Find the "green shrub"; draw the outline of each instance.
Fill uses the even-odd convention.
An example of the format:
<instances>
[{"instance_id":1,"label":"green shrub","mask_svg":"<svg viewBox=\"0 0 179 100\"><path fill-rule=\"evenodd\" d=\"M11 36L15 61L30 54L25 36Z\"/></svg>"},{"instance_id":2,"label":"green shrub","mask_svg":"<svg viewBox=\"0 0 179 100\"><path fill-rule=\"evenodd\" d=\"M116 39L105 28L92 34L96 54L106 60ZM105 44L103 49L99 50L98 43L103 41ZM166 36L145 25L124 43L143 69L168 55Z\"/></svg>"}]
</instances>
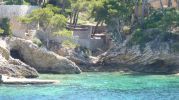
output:
<instances>
[{"instance_id":1,"label":"green shrub","mask_svg":"<svg viewBox=\"0 0 179 100\"><path fill-rule=\"evenodd\" d=\"M151 40L157 39L159 41L164 42L162 41L167 41L173 37L175 35L170 32L171 30L179 25L179 11L174 8L166 8L168 9L160 10L162 9L156 10L154 10L150 15L145 18L144 23L142 27L141 26L137 26L137 27L133 32L133 36L131 40L130 40L128 44L133 45L139 45L143 46L148 42L153 41Z\"/></svg>"},{"instance_id":2,"label":"green shrub","mask_svg":"<svg viewBox=\"0 0 179 100\"><path fill-rule=\"evenodd\" d=\"M54 35L59 36L57 35L69 38L72 38L72 31L71 31L64 29L64 30L56 32L54 32Z\"/></svg>"},{"instance_id":3,"label":"green shrub","mask_svg":"<svg viewBox=\"0 0 179 100\"><path fill-rule=\"evenodd\" d=\"M87 56L85 57L88 57L92 55L92 54L91 50L85 47L79 46L75 48L75 51L78 52L80 52L78 51L85 53L83 54Z\"/></svg>"},{"instance_id":4,"label":"green shrub","mask_svg":"<svg viewBox=\"0 0 179 100\"><path fill-rule=\"evenodd\" d=\"M62 46L66 48L75 48L79 45L70 40L66 40L62 42Z\"/></svg>"},{"instance_id":5,"label":"green shrub","mask_svg":"<svg viewBox=\"0 0 179 100\"><path fill-rule=\"evenodd\" d=\"M172 38L172 34L171 33L162 31L158 29L151 29L145 30L137 29L134 33L131 40L130 39L130 44L135 45L142 45L142 46L146 44L146 43L151 41L157 38L157 40L165 42L163 41L169 41L170 38Z\"/></svg>"},{"instance_id":6,"label":"green shrub","mask_svg":"<svg viewBox=\"0 0 179 100\"><path fill-rule=\"evenodd\" d=\"M179 11L174 8L166 8L168 9L160 10L162 9L158 10L154 10L149 16L145 18L143 28L145 29L154 28L158 28L166 31L172 27L178 25L179 25Z\"/></svg>"},{"instance_id":7,"label":"green shrub","mask_svg":"<svg viewBox=\"0 0 179 100\"><path fill-rule=\"evenodd\" d=\"M2 21L2 23L0 27L4 30L2 35L5 36L12 36L12 33L10 23L10 19L6 18L3 18Z\"/></svg>"},{"instance_id":8,"label":"green shrub","mask_svg":"<svg viewBox=\"0 0 179 100\"><path fill-rule=\"evenodd\" d=\"M33 41L33 43L39 45L37 46L41 47L43 43L42 43L40 39L36 38L34 38Z\"/></svg>"},{"instance_id":9,"label":"green shrub","mask_svg":"<svg viewBox=\"0 0 179 100\"><path fill-rule=\"evenodd\" d=\"M129 34L131 29L130 26L124 26L122 29L125 34Z\"/></svg>"},{"instance_id":10,"label":"green shrub","mask_svg":"<svg viewBox=\"0 0 179 100\"><path fill-rule=\"evenodd\" d=\"M4 32L4 30L0 28L0 34L1 36Z\"/></svg>"}]
</instances>

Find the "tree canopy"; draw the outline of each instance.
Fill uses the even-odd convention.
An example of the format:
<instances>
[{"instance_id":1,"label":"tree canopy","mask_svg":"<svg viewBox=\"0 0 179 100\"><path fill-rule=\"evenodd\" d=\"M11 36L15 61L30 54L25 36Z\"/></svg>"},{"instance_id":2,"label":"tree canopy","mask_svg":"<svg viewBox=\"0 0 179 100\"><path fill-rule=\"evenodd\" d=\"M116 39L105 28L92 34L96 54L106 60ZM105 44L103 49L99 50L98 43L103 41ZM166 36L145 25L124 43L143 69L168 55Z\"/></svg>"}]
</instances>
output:
<instances>
[{"instance_id":1,"label":"tree canopy","mask_svg":"<svg viewBox=\"0 0 179 100\"><path fill-rule=\"evenodd\" d=\"M45 8L40 8L35 10L30 14L24 17L20 18L21 22L26 23L24 24L29 24L36 23L34 24L39 26L37 26L39 30L43 31L47 36L48 37L50 36L48 35L58 31L65 29L67 21L67 20L64 15L59 14L57 13L59 9L56 7L50 6L52 5L47 5L47 7ZM47 37L46 43L47 41L47 48L48 46L49 40Z\"/></svg>"}]
</instances>

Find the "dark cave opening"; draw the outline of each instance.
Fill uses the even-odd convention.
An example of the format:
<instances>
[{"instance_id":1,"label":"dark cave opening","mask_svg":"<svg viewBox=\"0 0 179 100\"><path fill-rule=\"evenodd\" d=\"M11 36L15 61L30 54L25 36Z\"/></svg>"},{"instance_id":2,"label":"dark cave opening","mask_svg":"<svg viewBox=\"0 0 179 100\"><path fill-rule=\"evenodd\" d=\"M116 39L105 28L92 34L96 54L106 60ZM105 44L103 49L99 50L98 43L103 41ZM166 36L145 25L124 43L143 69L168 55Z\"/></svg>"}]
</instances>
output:
<instances>
[{"instance_id":1,"label":"dark cave opening","mask_svg":"<svg viewBox=\"0 0 179 100\"><path fill-rule=\"evenodd\" d=\"M10 53L11 57L15 58L16 59L20 59L18 60L24 61L19 51L20 50L13 49L9 51L11 52Z\"/></svg>"}]
</instances>

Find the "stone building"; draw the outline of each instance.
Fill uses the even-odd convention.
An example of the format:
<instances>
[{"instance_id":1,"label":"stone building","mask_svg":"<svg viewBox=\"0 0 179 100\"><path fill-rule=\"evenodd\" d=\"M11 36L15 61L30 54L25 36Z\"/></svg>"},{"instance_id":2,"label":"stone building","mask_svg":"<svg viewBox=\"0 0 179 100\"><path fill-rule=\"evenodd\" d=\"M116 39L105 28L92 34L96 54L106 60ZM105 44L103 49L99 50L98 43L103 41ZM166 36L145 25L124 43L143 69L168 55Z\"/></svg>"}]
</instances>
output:
<instances>
[{"instance_id":1,"label":"stone building","mask_svg":"<svg viewBox=\"0 0 179 100\"><path fill-rule=\"evenodd\" d=\"M80 44L80 45L88 48L93 50L99 48L105 48L109 45L107 45L109 41L107 39L106 34L105 34L107 30L106 31L106 26L99 26L97 27L99 28L95 29L95 25L83 25L79 26L73 29L73 37L76 38L76 43ZM93 35L94 31L95 30L96 30L96 33L94 34Z\"/></svg>"},{"instance_id":2,"label":"stone building","mask_svg":"<svg viewBox=\"0 0 179 100\"><path fill-rule=\"evenodd\" d=\"M99 26L96 30L96 34L93 34L95 27L95 25L91 25L87 24L89 25L78 25L74 28L70 28L70 29L72 32L72 36L71 40L77 44L78 44L83 47L85 47L92 50L100 49L104 49L108 48L111 42L111 38L105 33L107 33L106 26ZM49 35L49 40L52 42L51 45L55 44L56 45L62 43L62 41L67 40L68 38L61 36L50 34ZM39 37L37 38L41 38L40 39L45 41L47 37L43 32L38 32L37 36ZM69 27L68 28L69 30Z\"/></svg>"}]
</instances>

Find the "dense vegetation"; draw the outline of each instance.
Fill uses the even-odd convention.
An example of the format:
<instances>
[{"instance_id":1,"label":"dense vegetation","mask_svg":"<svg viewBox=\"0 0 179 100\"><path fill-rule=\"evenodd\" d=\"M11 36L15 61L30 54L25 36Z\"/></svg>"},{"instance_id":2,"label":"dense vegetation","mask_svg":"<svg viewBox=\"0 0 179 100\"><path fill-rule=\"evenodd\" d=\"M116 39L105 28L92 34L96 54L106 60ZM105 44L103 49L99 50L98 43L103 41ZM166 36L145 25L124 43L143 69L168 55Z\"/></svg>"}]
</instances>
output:
<instances>
[{"instance_id":1,"label":"dense vegetation","mask_svg":"<svg viewBox=\"0 0 179 100\"><path fill-rule=\"evenodd\" d=\"M131 32L129 33L133 33L133 37L132 42L135 42L132 44L144 44L152 40L156 37L158 36L163 39L160 40L166 40L166 38L170 38L173 28L174 30L178 25L179 20L178 16L179 12L176 8L172 8L169 4L167 8L164 8L162 2L160 2L161 6L161 8L159 9L155 9L148 5L147 0L120 0L122 1L114 0L104 0L101 6L100 6L96 9L94 9L93 14L96 20L97 21L102 22L104 21L108 26L108 32L112 34L113 40L119 43L123 42L128 34L125 33L129 31ZM158 30L150 33L148 33L144 31L149 29L153 29ZM141 8L141 13L140 11Z\"/></svg>"},{"instance_id":2,"label":"dense vegetation","mask_svg":"<svg viewBox=\"0 0 179 100\"><path fill-rule=\"evenodd\" d=\"M113 40L117 43L122 43L126 39L128 35L132 34L131 44L144 44L150 41L159 35L161 42L169 39L172 35L173 31L179 24L179 10L178 12L179 4L179 0L175 0L177 7L173 8L172 5L172 1L168 0L168 8L164 7L162 0L159 0L160 4L160 9L154 9L147 0L3 0L8 4L21 4L38 5L42 7L42 8L35 10L29 15L21 19L25 24L34 23L39 24L39 28L43 30L45 34L54 33L54 34L65 35L65 33L69 33L65 36L70 36L70 31L66 30L66 25L69 24L69 26L74 27L79 24L83 24L84 22L89 23L95 23L96 27L106 24L108 27L108 31L111 35ZM154 32L145 32L150 29L154 29ZM48 37L47 39L47 48L48 46ZM7 31L2 28L5 32ZM1 29L1 33L3 32Z\"/></svg>"},{"instance_id":3,"label":"dense vegetation","mask_svg":"<svg viewBox=\"0 0 179 100\"><path fill-rule=\"evenodd\" d=\"M3 36L12 36L12 33L10 24L10 20L7 18L3 18L0 25L0 35Z\"/></svg>"},{"instance_id":4,"label":"dense vegetation","mask_svg":"<svg viewBox=\"0 0 179 100\"><path fill-rule=\"evenodd\" d=\"M51 33L55 33L61 31L63 31L65 27L67 20L63 15L57 13L59 9L56 7L51 6L53 5L48 5L44 8L40 8L35 10L30 14L28 16L21 18L21 20L23 23L30 24L34 24L34 23L39 26L36 26L42 30L40 31L42 31L46 34L47 38L46 42L48 43L46 45L48 49L49 45L49 34Z\"/></svg>"}]
</instances>

